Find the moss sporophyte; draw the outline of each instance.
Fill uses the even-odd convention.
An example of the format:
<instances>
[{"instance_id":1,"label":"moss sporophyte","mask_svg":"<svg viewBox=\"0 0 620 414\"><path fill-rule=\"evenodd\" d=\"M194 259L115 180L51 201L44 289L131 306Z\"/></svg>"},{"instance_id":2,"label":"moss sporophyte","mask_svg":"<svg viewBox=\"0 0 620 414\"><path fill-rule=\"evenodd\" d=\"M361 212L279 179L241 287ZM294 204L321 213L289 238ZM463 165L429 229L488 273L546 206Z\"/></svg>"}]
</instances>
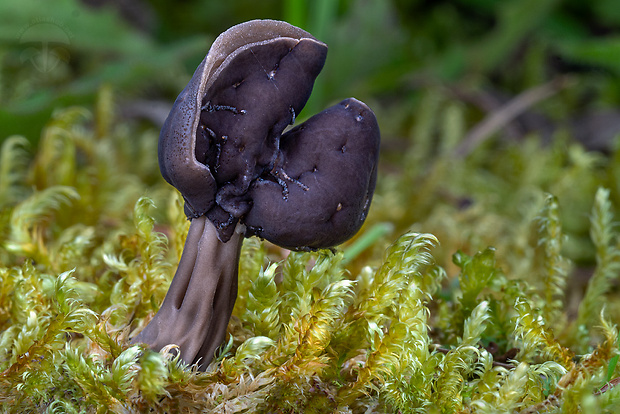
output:
<instances>
[{"instance_id":1,"label":"moss sporophyte","mask_svg":"<svg viewBox=\"0 0 620 414\"><path fill-rule=\"evenodd\" d=\"M161 131L159 142L159 163L162 176L182 193L185 203L185 213L191 223L178 268L162 306L149 324L131 341L159 350L170 344L177 344L182 361L198 364L204 371L223 341L236 298L240 249L244 237L257 236L290 250L315 250L334 246L347 240L358 231L366 218L376 183L380 135L374 112L363 103L353 98L346 99L285 132L306 104L315 81L325 62L328 47L305 31L281 21L255 20L232 27L217 38L185 89L180 93Z\"/></svg>"}]
</instances>

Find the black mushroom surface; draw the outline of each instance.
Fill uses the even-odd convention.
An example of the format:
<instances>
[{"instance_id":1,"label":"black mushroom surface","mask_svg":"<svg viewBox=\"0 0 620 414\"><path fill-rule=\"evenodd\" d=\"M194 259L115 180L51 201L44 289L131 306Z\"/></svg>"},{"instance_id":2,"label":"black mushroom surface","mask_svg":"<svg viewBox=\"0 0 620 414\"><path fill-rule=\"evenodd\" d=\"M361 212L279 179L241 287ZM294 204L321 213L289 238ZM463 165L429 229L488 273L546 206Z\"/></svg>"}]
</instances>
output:
<instances>
[{"instance_id":1,"label":"black mushroom surface","mask_svg":"<svg viewBox=\"0 0 620 414\"><path fill-rule=\"evenodd\" d=\"M374 114L365 104L353 98L349 98L325 110L284 134L281 139L279 152L275 167L277 171L282 171L298 185L288 185L283 196L283 186L276 180L271 180L269 176L261 177L252 184L249 194L254 204L244 220L249 232L264 238L278 245L294 250L303 247L315 249L333 246L348 240L357 232L365 219L375 186L379 135L379 130Z\"/></svg>"},{"instance_id":2,"label":"black mushroom surface","mask_svg":"<svg viewBox=\"0 0 620 414\"><path fill-rule=\"evenodd\" d=\"M181 192L185 200L185 212L192 223L179 266L163 304L151 322L134 340L158 349L172 343L179 345L182 359L190 363L200 363L204 370L223 340L236 296L239 250L244 236L256 235L288 249L317 249L331 247L348 239L357 232L365 220L375 186L380 137L378 125L372 110L354 98L346 99L284 133L308 101L314 82L325 62L328 47L308 33L285 22L269 20L255 20L234 26L219 36L185 88L178 97L162 129L159 144L159 163L163 177Z\"/></svg>"}]
</instances>

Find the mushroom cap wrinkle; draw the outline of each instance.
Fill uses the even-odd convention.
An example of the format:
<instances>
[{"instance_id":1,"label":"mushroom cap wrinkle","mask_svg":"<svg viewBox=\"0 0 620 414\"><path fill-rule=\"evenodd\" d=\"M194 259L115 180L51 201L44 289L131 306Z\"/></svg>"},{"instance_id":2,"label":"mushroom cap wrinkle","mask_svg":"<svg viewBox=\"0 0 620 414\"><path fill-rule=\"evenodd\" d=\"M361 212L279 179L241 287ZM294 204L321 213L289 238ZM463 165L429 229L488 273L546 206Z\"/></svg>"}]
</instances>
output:
<instances>
[{"instance_id":1,"label":"mushroom cap wrinkle","mask_svg":"<svg viewBox=\"0 0 620 414\"><path fill-rule=\"evenodd\" d=\"M327 46L308 33L287 23L270 20L255 20L232 27L218 37L186 87L178 97L162 129L159 145L159 162L163 177L181 192L186 202L185 212L190 219L205 215L215 225L220 241L227 242L238 222L248 225L246 235L256 235L290 249L315 249L333 246L350 238L361 226L366 216L375 185L380 136L377 121L371 109L361 102L351 98L331 107L284 133L304 107L326 59Z\"/></svg>"}]
</instances>

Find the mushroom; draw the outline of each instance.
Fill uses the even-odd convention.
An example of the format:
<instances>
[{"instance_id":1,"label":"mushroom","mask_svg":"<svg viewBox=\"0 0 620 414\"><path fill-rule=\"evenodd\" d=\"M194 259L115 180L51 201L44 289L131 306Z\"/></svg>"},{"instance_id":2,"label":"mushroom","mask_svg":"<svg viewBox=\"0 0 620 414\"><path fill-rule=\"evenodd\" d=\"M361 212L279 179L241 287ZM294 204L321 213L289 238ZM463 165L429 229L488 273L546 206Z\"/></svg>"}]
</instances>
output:
<instances>
[{"instance_id":1,"label":"mushroom","mask_svg":"<svg viewBox=\"0 0 620 414\"><path fill-rule=\"evenodd\" d=\"M185 212L191 223L179 266L160 309L147 326L132 340L158 350L169 344L176 344L183 360L206 369L224 338L237 293L238 262L243 238L255 235L282 247L294 250L313 250L332 247L347 240L357 232L365 220L375 186L380 136L377 122L372 109L354 98L347 99L283 133L308 101L314 82L325 62L328 47L308 33L285 22L269 20L254 20L234 26L219 36L185 88L178 97L161 131L159 143L159 165L164 178L181 192L185 201Z\"/></svg>"}]
</instances>

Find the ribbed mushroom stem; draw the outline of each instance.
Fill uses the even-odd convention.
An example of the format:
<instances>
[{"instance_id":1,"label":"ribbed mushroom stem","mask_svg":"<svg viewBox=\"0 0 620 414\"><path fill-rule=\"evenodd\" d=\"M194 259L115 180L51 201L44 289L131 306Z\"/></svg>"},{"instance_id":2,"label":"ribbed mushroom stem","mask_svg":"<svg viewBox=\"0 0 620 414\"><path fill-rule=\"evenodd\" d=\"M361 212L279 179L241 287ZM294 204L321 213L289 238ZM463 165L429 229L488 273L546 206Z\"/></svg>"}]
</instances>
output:
<instances>
[{"instance_id":1,"label":"ribbed mushroom stem","mask_svg":"<svg viewBox=\"0 0 620 414\"><path fill-rule=\"evenodd\" d=\"M199 363L201 369L205 369L213 358L215 351L225 339L226 329L236 300L239 258L243 237L241 231L235 231L230 240L224 243L219 240L215 226L203 216L192 220L180 262L176 273L161 307L147 327L134 338L131 342L148 344L152 349L159 350L170 344L178 344L181 357L186 363Z\"/></svg>"}]
</instances>

